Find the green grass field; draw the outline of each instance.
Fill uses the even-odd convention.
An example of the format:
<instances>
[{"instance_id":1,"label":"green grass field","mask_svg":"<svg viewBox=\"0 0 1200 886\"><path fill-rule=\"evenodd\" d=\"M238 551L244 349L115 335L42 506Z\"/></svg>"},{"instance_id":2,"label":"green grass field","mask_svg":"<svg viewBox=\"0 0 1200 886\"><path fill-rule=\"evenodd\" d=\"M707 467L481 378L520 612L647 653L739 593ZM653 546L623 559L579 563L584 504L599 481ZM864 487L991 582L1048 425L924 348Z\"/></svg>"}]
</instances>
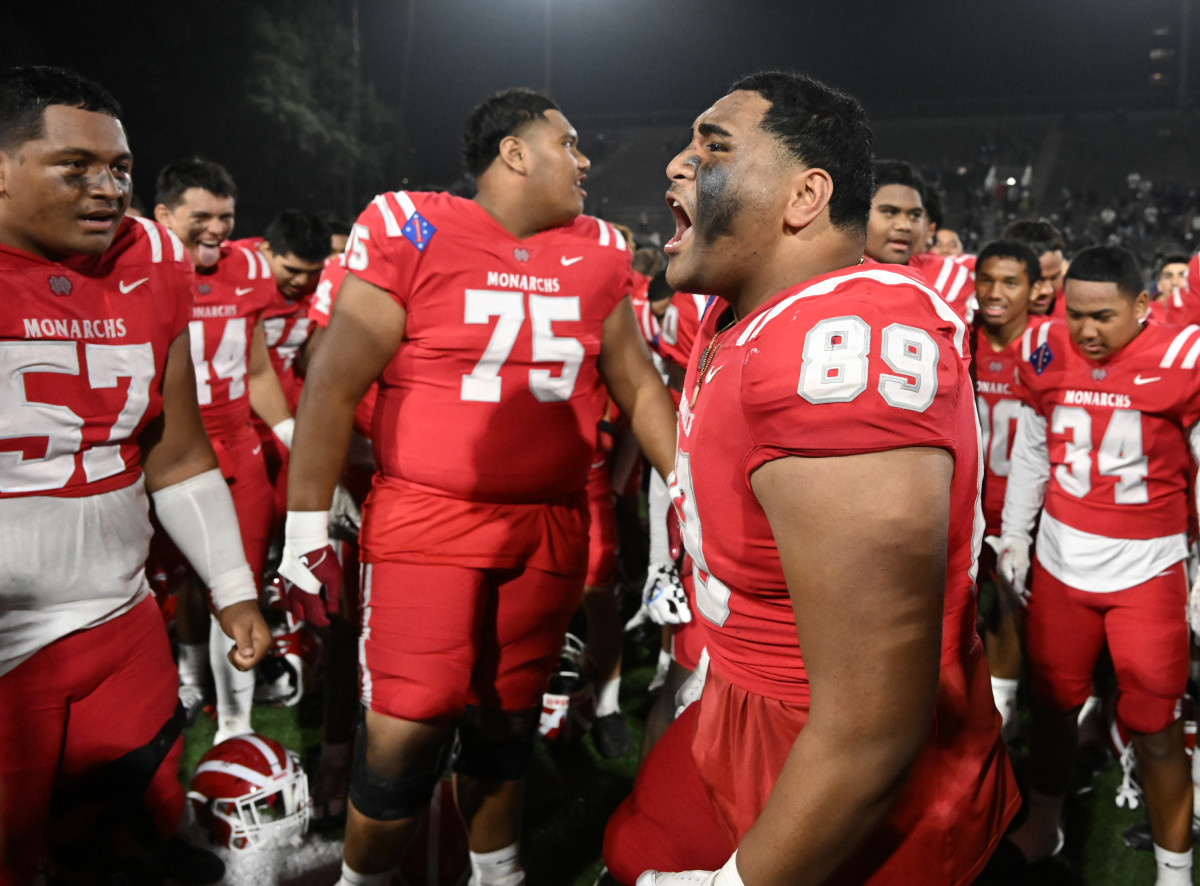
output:
<instances>
[{"instance_id":1,"label":"green grass field","mask_svg":"<svg viewBox=\"0 0 1200 886\"><path fill-rule=\"evenodd\" d=\"M589 738L570 746L548 746L539 740L527 805L523 854L530 886L592 886L601 870L600 851L605 821L631 787L636 770L648 684L654 671L651 651L627 647L621 697L633 738L631 751L622 758L606 761L595 752ZM1151 853L1127 850L1120 839L1124 830L1142 819L1142 813L1116 807L1113 796L1122 776L1119 764L1095 778L1090 792L1070 796L1066 809L1066 847L1061 855L1016 876L1001 873L985 878L989 884L1040 884L1060 886L1143 886L1154 883L1155 867ZM256 708L252 717L257 730L300 752L320 744L320 699L314 693L295 708ZM203 717L188 733L180 772L185 784L200 755L210 746L215 726ZM1016 766L1019 775L1023 769L1023 746L1018 744ZM340 831L327 838L340 839Z\"/></svg>"}]
</instances>

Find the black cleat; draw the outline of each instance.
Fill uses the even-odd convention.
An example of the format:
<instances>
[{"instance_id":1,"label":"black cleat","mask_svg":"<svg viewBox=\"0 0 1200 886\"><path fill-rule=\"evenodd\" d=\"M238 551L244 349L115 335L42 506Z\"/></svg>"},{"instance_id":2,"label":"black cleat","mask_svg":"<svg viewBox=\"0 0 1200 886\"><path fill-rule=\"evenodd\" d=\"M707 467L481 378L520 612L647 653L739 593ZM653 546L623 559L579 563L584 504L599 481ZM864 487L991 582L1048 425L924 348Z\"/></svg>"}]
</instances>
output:
<instances>
[{"instance_id":1,"label":"black cleat","mask_svg":"<svg viewBox=\"0 0 1200 886\"><path fill-rule=\"evenodd\" d=\"M618 712L595 718L590 731L594 746L599 754L606 759L611 759L620 757L627 753L631 744L628 730L623 714Z\"/></svg>"}]
</instances>

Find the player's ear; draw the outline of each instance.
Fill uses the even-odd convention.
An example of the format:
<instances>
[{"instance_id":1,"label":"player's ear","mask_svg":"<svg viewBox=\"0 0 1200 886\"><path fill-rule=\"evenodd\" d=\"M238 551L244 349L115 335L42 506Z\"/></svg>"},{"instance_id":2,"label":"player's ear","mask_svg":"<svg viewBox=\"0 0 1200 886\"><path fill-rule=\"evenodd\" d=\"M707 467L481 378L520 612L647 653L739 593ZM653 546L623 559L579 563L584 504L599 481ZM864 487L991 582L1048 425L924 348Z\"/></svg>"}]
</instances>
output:
<instances>
[{"instance_id":1,"label":"player's ear","mask_svg":"<svg viewBox=\"0 0 1200 886\"><path fill-rule=\"evenodd\" d=\"M797 230L805 228L818 218L828 205L833 191L832 179L825 170L817 168L803 168L798 170L791 176L788 203L785 209L784 221L789 227Z\"/></svg>"},{"instance_id":2,"label":"player's ear","mask_svg":"<svg viewBox=\"0 0 1200 886\"><path fill-rule=\"evenodd\" d=\"M7 194L7 180L9 165L13 160L7 152L0 151L0 195Z\"/></svg>"},{"instance_id":3,"label":"player's ear","mask_svg":"<svg viewBox=\"0 0 1200 886\"><path fill-rule=\"evenodd\" d=\"M516 172L523 174L527 171L528 147L520 137L511 134L504 137L498 145L498 159L506 166Z\"/></svg>"},{"instance_id":4,"label":"player's ear","mask_svg":"<svg viewBox=\"0 0 1200 886\"><path fill-rule=\"evenodd\" d=\"M171 214L169 209L163 204L160 203L155 205L153 212L155 220L159 223L167 227Z\"/></svg>"},{"instance_id":5,"label":"player's ear","mask_svg":"<svg viewBox=\"0 0 1200 886\"><path fill-rule=\"evenodd\" d=\"M1148 314L1150 301L1148 292L1142 291L1134 301L1134 313L1139 323L1144 322Z\"/></svg>"}]
</instances>

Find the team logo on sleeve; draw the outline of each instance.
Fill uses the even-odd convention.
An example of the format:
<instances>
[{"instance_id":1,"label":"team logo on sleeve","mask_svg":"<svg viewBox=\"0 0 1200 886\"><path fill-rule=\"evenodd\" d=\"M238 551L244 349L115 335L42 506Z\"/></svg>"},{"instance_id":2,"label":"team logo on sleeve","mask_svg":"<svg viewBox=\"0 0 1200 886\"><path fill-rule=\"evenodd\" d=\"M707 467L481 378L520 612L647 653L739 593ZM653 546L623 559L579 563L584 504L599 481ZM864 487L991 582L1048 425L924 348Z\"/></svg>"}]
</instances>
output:
<instances>
[{"instance_id":1,"label":"team logo on sleeve","mask_svg":"<svg viewBox=\"0 0 1200 886\"><path fill-rule=\"evenodd\" d=\"M1053 355L1049 347L1048 341L1034 350L1030 358L1030 362L1036 373L1040 376L1053 360Z\"/></svg>"},{"instance_id":2,"label":"team logo on sleeve","mask_svg":"<svg viewBox=\"0 0 1200 886\"><path fill-rule=\"evenodd\" d=\"M422 253L429 241L436 232L436 228L417 212L414 212L400 232L407 239Z\"/></svg>"},{"instance_id":3,"label":"team logo on sleeve","mask_svg":"<svg viewBox=\"0 0 1200 886\"><path fill-rule=\"evenodd\" d=\"M49 276L48 281L49 287L52 293L62 296L69 295L72 289L72 285L70 279L65 276Z\"/></svg>"}]
</instances>

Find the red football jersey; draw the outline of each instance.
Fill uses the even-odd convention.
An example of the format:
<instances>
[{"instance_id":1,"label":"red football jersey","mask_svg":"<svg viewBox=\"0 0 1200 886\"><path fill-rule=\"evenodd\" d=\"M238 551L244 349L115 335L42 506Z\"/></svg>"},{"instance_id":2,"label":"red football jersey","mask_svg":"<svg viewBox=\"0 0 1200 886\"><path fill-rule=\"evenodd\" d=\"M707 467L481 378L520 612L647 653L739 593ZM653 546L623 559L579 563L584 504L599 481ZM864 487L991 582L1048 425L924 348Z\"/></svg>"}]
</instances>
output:
<instances>
[{"instance_id":1,"label":"red football jersey","mask_svg":"<svg viewBox=\"0 0 1200 886\"><path fill-rule=\"evenodd\" d=\"M268 266L272 294L263 311L263 324L266 343L271 362L291 409L295 411L303 381L295 375L294 361L312 332L312 322L309 316L309 309L313 298L312 294L293 301L285 298L275 285ZM265 240L261 236L229 241L226 245L245 248L258 252L259 245Z\"/></svg>"},{"instance_id":2,"label":"red football jersey","mask_svg":"<svg viewBox=\"0 0 1200 886\"><path fill-rule=\"evenodd\" d=\"M921 253L912 256L907 266L922 275L926 283L938 293L956 312L961 318L967 316L971 299L974 293L974 256L942 256L931 253Z\"/></svg>"},{"instance_id":3,"label":"red football jersey","mask_svg":"<svg viewBox=\"0 0 1200 886\"><path fill-rule=\"evenodd\" d=\"M194 300L189 331L192 358L197 384L197 396L206 429L212 437L235 432L250 421L251 413L246 381L249 363L249 347L254 326L266 306L274 298L275 284L265 257L254 249L226 244L220 248L221 258L212 273L197 273L193 284Z\"/></svg>"},{"instance_id":4,"label":"red football jersey","mask_svg":"<svg viewBox=\"0 0 1200 886\"><path fill-rule=\"evenodd\" d=\"M179 240L151 220L125 218L108 250L100 257L80 256L58 264L0 245L0 267L6 290L0 338L0 351L4 356L2 412L6 419L0 434L0 496L88 496L128 486L141 475L138 435L162 409L161 381L168 349L190 320L192 267Z\"/></svg>"},{"instance_id":5,"label":"red football jersey","mask_svg":"<svg viewBox=\"0 0 1200 886\"><path fill-rule=\"evenodd\" d=\"M908 269L878 264L824 275L776 296L725 332L711 356L703 384L691 404L703 347L695 348L687 374L680 414L675 497L687 550L694 560L697 609L705 621L712 664L730 681L754 693L796 704L808 704L808 685L795 631L796 620L771 528L749 484L752 472L767 461L786 456L835 456L923 445L946 449L955 456L946 585L943 667L959 667L974 632L974 564L983 524L978 509L978 430L970 385L967 329L949 307ZM699 341L712 340L719 311L708 311Z\"/></svg>"},{"instance_id":6,"label":"red football jersey","mask_svg":"<svg viewBox=\"0 0 1200 886\"><path fill-rule=\"evenodd\" d=\"M327 260L308 308L308 317L314 327L327 328L330 320L339 289L348 272L343 254ZM370 439L374 411L378 396L378 383L373 381L356 409L354 417L354 426L356 431L365 438Z\"/></svg>"},{"instance_id":7,"label":"red football jersey","mask_svg":"<svg viewBox=\"0 0 1200 886\"><path fill-rule=\"evenodd\" d=\"M380 474L470 501L539 502L583 490L596 443L596 408L602 384L597 365L605 320L631 290L631 266L624 239L611 225L587 215L524 239L515 238L475 202L443 193L392 192L378 196L359 218L345 255L351 273L391 294L407 313L404 341L382 373L372 438Z\"/></svg>"},{"instance_id":8,"label":"red football jersey","mask_svg":"<svg viewBox=\"0 0 1200 886\"><path fill-rule=\"evenodd\" d=\"M659 322L659 330L651 344L654 350L662 357L675 363L681 367L687 367L693 346L700 329L701 321L710 304L720 300L715 297L676 292Z\"/></svg>"},{"instance_id":9,"label":"red football jersey","mask_svg":"<svg viewBox=\"0 0 1200 886\"><path fill-rule=\"evenodd\" d=\"M1106 537L1130 539L1162 538L1187 531L1190 454L1185 433L1200 417L1200 374L1195 371L1200 352L1200 326L1177 327L1148 324L1128 345L1104 361L1089 360L1078 350L1063 323L1052 321L1025 333L1023 346L1031 356L1020 364L1020 378L1028 404L1047 420L1047 443L1051 470L1044 503L1045 513L1075 529Z\"/></svg>"},{"instance_id":10,"label":"red football jersey","mask_svg":"<svg viewBox=\"0 0 1200 886\"><path fill-rule=\"evenodd\" d=\"M976 401L981 431L981 442L985 468L982 498L986 535L999 535L1007 480L1011 467L1011 456L1017 418L1022 400L1019 376L1019 364L1031 355L1022 349L1026 339L1019 337L999 352L992 349L983 330L979 327L976 331L975 371L976 377ZM1035 328L1045 322L1045 317L1029 317L1029 328Z\"/></svg>"}]
</instances>

